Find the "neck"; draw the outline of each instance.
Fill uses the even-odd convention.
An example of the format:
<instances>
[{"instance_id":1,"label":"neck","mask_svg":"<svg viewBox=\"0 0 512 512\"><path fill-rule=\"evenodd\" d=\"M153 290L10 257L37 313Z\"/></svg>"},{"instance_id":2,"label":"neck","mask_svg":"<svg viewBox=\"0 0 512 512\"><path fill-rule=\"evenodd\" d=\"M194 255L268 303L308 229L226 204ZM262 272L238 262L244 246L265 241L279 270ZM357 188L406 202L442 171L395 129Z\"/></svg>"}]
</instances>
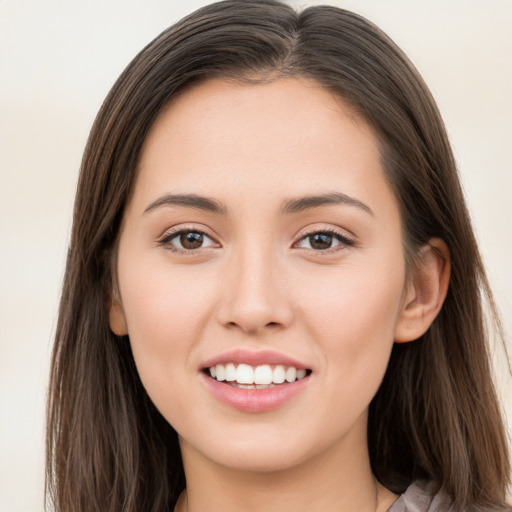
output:
<instances>
[{"instance_id":1,"label":"neck","mask_svg":"<svg viewBox=\"0 0 512 512\"><path fill-rule=\"evenodd\" d=\"M365 437L365 443L353 443L354 439L348 439L341 444L291 467L274 471L249 471L224 467L204 458L185 442L181 440L187 487L176 508L176 512L238 512L242 510L249 512L281 512L285 510L293 510L299 512L318 510L325 512L385 512L397 497L378 483L371 471Z\"/></svg>"}]
</instances>

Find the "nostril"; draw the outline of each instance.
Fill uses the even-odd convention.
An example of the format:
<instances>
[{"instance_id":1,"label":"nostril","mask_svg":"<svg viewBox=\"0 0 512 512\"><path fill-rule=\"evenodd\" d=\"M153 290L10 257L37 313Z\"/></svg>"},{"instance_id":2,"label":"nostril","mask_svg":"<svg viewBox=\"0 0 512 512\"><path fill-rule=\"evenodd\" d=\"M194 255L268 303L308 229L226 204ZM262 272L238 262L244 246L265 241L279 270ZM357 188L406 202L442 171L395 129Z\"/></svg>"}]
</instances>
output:
<instances>
[{"instance_id":1,"label":"nostril","mask_svg":"<svg viewBox=\"0 0 512 512\"><path fill-rule=\"evenodd\" d=\"M275 329L279 328L283 326L280 322L276 322L272 321L273 322L264 323L259 326L257 324L253 325L246 323L241 322L239 323L235 321L230 321L225 324L225 327L232 329L233 328L240 328L245 332L253 334L262 329L268 328Z\"/></svg>"}]
</instances>

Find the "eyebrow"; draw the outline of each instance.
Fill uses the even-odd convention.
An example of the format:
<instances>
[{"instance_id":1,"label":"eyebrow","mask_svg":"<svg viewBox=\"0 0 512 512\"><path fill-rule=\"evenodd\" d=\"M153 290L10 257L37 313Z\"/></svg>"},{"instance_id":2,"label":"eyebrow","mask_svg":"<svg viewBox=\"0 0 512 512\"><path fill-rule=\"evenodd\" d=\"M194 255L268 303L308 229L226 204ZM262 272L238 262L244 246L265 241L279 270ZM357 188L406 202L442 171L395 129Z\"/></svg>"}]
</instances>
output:
<instances>
[{"instance_id":1,"label":"eyebrow","mask_svg":"<svg viewBox=\"0 0 512 512\"><path fill-rule=\"evenodd\" d=\"M335 205L339 204L351 206L358 208L373 216L374 214L370 207L357 199L342 193L335 192L326 194L308 196L300 198L288 200L283 203L281 207L281 212L284 214L291 214L305 211L327 205Z\"/></svg>"},{"instance_id":2,"label":"eyebrow","mask_svg":"<svg viewBox=\"0 0 512 512\"><path fill-rule=\"evenodd\" d=\"M295 199L291 199L282 203L281 208L281 213L285 215L301 212L328 205L335 205L339 204L351 206L358 208L374 216L374 214L370 207L357 199L342 193L336 192L326 194L307 196ZM166 194L153 202L144 210L144 214L164 206L182 206L217 214L227 214L227 207L222 203L211 198L194 194Z\"/></svg>"},{"instance_id":3,"label":"eyebrow","mask_svg":"<svg viewBox=\"0 0 512 512\"><path fill-rule=\"evenodd\" d=\"M153 202L144 210L144 214L164 206L182 206L218 214L226 214L226 208L222 203L210 198L193 194L166 194Z\"/></svg>"}]
</instances>

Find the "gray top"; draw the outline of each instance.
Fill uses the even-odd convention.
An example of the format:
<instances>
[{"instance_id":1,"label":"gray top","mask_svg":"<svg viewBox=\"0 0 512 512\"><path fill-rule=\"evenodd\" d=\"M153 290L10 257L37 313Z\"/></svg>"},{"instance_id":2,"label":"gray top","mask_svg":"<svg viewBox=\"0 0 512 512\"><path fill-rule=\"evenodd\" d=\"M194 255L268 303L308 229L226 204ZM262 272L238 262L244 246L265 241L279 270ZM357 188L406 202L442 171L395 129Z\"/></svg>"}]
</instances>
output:
<instances>
[{"instance_id":1,"label":"gray top","mask_svg":"<svg viewBox=\"0 0 512 512\"><path fill-rule=\"evenodd\" d=\"M418 480L409 486L403 494L392 505L387 512L448 512L451 510L449 498L444 494L440 492L435 494L435 483Z\"/></svg>"}]
</instances>

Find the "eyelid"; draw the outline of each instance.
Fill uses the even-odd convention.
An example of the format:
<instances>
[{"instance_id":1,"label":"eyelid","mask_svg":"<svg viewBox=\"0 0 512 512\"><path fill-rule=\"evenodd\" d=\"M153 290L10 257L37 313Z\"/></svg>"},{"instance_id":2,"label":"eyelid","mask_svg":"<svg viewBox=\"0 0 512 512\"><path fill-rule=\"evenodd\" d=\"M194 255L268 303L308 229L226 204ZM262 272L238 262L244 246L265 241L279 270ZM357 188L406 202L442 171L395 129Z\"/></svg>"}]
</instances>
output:
<instances>
[{"instance_id":1,"label":"eyelid","mask_svg":"<svg viewBox=\"0 0 512 512\"><path fill-rule=\"evenodd\" d=\"M166 246L169 242L180 234L190 232L199 233L211 239L217 247L221 247L221 244L216 236L207 227L195 225L179 224L181 225L174 226L164 231L162 235L157 238L157 245L162 246ZM212 248L211 246L194 249L182 249L175 247L168 247L169 250L176 253L189 254L195 254L200 251L208 250Z\"/></svg>"},{"instance_id":2,"label":"eyelid","mask_svg":"<svg viewBox=\"0 0 512 512\"><path fill-rule=\"evenodd\" d=\"M329 234L337 238L341 242L341 246L336 246L328 249L318 250L298 247L297 248L316 253L314 254L324 255L346 249L348 247L352 247L356 245L356 240L353 234L348 234L346 230L332 226L333 225L327 226L317 226L308 228L297 235L291 247L296 247L298 243L306 238L315 234Z\"/></svg>"},{"instance_id":3,"label":"eyelid","mask_svg":"<svg viewBox=\"0 0 512 512\"><path fill-rule=\"evenodd\" d=\"M346 230L330 225L319 225L317 226L309 227L299 233L295 238L292 247L299 248L317 254L328 254L342 250L357 244L354 235L348 234ZM189 255L214 248L223 247L218 238L205 226L194 224L181 224L167 229L162 235L158 237L156 243L160 246L166 246L169 242L182 233L193 232L199 233L209 238L217 247L208 246L195 249L182 249L175 247L169 247L170 251L178 253L189 254ZM297 244L306 238L315 234L329 234L333 236L340 242L339 246L321 250L309 248L303 248L297 247Z\"/></svg>"}]
</instances>

